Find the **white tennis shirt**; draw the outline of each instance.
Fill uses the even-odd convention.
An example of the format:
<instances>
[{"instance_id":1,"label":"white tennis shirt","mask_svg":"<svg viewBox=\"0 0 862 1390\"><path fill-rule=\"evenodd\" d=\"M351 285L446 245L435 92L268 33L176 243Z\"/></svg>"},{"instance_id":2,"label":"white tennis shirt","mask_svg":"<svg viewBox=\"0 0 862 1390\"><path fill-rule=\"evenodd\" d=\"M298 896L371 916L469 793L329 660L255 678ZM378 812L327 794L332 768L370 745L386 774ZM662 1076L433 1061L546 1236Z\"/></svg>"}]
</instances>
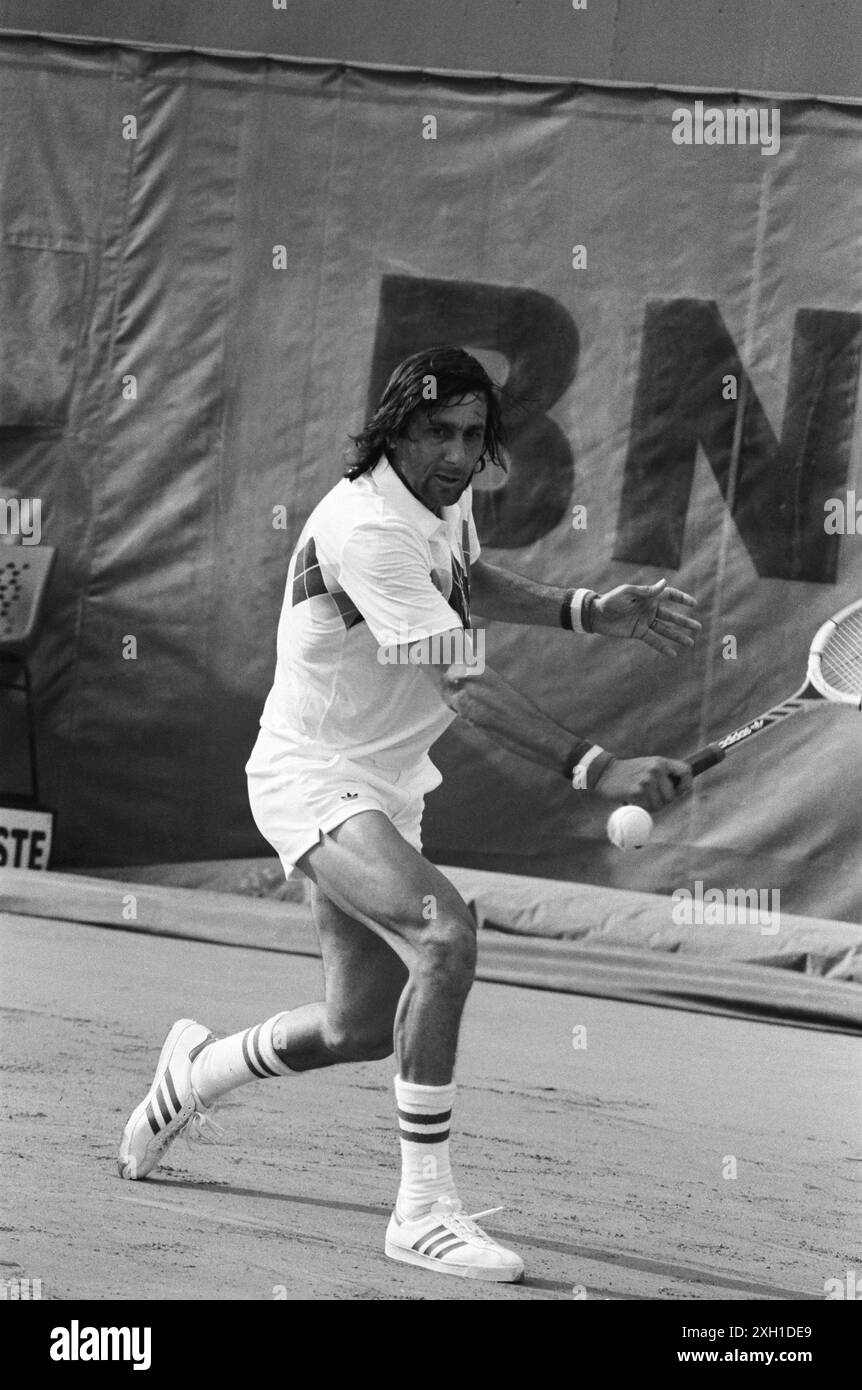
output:
<instances>
[{"instance_id":1,"label":"white tennis shirt","mask_svg":"<svg viewBox=\"0 0 862 1390\"><path fill-rule=\"evenodd\" d=\"M354 481L342 479L313 510L300 535L290 563L278 630L276 674L260 720L261 727L293 750L315 757L351 749L351 757L369 756L405 769L417 763L455 717L419 666L378 661L379 649L432 637L458 627L469 627L469 566L479 558L480 547L472 516L470 486L439 518L408 491L385 456L374 467Z\"/></svg>"}]
</instances>

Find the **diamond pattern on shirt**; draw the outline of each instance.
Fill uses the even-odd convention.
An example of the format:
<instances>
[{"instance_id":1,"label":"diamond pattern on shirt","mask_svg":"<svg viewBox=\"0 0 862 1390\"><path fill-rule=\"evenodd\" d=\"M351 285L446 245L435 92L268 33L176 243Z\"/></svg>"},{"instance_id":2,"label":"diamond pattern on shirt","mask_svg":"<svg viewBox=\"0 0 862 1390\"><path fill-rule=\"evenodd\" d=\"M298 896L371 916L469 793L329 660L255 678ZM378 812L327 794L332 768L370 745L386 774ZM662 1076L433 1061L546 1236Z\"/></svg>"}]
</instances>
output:
<instances>
[{"instance_id":1,"label":"diamond pattern on shirt","mask_svg":"<svg viewBox=\"0 0 862 1390\"><path fill-rule=\"evenodd\" d=\"M294 607L310 598L325 595L332 600L340 617L346 628L351 628L364 620L361 614L344 591L337 588L330 589L325 582L316 553L316 545L312 536L296 556L292 589L292 606Z\"/></svg>"}]
</instances>

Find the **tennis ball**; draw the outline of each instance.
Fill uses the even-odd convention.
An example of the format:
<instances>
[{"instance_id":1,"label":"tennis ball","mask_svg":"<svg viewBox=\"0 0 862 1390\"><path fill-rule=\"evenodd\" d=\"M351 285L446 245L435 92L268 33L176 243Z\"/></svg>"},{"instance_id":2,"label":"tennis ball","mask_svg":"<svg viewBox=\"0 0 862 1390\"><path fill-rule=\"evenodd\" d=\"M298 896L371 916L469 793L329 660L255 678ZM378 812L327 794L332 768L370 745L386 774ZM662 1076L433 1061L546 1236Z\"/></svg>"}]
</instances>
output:
<instances>
[{"instance_id":1,"label":"tennis ball","mask_svg":"<svg viewBox=\"0 0 862 1390\"><path fill-rule=\"evenodd\" d=\"M637 849L643 847L650 839L654 823L649 813L641 807L629 804L621 806L612 813L607 824L607 835L611 843L623 850Z\"/></svg>"}]
</instances>

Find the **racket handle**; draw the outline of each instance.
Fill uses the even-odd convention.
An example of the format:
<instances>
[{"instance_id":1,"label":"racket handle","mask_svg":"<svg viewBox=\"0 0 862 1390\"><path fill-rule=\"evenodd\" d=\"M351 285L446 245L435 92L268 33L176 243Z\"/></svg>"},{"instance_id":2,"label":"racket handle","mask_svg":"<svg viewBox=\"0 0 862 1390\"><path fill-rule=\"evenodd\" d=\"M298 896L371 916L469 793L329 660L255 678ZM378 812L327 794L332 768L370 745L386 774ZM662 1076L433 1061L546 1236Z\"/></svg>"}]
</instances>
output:
<instances>
[{"instance_id":1,"label":"racket handle","mask_svg":"<svg viewBox=\"0 0 862 1390\"><path fill-rule=\"evenodd\" d=\"M726 756L726 752L716 744L709 744L695 753L687 760L692 770L693 776L697 776L724 760Z\"/></svg>"},{"instance_id":2,"label":"racket handle","mask_svg":"<svg viewBox=\"0 0 862 1390\"><path fill-rule=\"evenodd\" d=\"M693 776L697 776L724 760L726 756L725 751L716 744L710 744L699 750L686 760L691 768ZM672 775L672 780L675 786L679 785L680 778Z\"/></svg>"}]
</instances>

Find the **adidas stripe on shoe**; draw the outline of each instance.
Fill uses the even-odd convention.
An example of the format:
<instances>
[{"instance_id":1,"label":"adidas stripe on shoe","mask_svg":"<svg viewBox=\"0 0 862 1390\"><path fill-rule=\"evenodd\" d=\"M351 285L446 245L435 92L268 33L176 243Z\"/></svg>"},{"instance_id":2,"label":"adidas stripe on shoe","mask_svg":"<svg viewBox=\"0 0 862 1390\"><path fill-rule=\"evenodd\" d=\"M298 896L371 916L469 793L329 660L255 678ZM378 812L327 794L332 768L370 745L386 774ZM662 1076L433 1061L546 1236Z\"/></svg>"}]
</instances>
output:
<instances>
[{"instance_id":1,"label":"adidas stripe on shoe","mask_svg":"<svg viewBox=\"0 0 862 1390\"><path fill-rule=\"evenodd\" d=\"M482 1212L470 1217L463 1212L459 1203L451 1198L440 1198L427 1214L415 1219L402 1219L393 1211L387 1231L385 1249L389 1258L448 1274L497 1282L518 1282L524 1277L524 1265L519 1256L498 1243L477 1225L476 1216L485 1216L491 1212Z\"/></svg>"},{"instance_id":2,"label":"adidas stripe on shoe","mask_svg":"<svg viewBox=\"0 0 862 1390\"><path fill-rule=\"evenodd\" d=\"M199 1138L202 1126L213 1123L192 1088L190 1078L192 1062L202 1048L216 1038L207 1028L189 1019L182 1019L173 1025L162 1047L152 1085L143 1100L132 1113L123 1132L118 1159L118 1172L123 1179L139 1180L145 1177L156 1167L175 1138L184 1131L190 1136L193 1130Z\"/></svg>"}]
</instances>

